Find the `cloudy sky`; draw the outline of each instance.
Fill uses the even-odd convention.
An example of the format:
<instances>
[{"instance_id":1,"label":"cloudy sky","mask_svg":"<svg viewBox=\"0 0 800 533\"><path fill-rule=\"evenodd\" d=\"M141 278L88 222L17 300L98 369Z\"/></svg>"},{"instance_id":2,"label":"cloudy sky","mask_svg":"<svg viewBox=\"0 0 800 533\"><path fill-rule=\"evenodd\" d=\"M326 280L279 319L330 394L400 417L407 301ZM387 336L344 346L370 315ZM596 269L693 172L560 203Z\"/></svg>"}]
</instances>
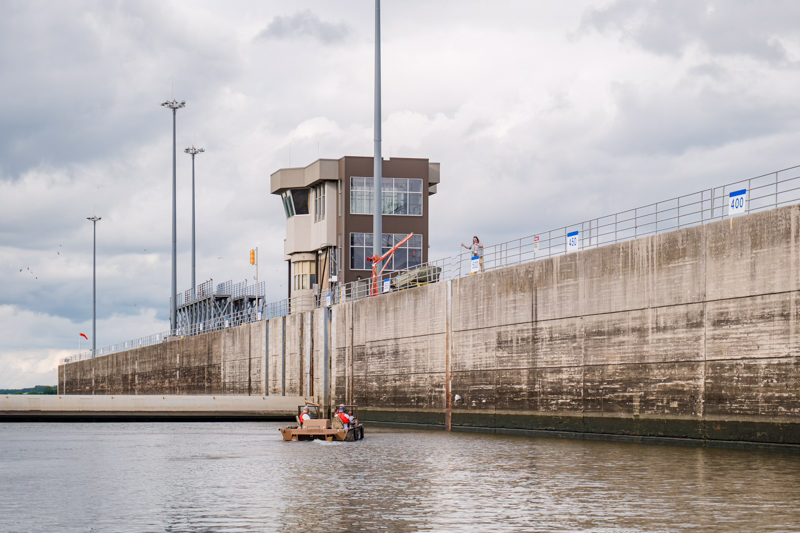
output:
<instances>
[{"instance_id":1,"label":"cloudy sky","mask_svg":"<svg viewBox=\"0 0 800 533\"><path fill-rule=\"evenodd\" d=\"M103 218L98 224L98 347L168 329L171 245L171 113L158 105L166 99L187 100L178 114L178 286L183 291L190 286L191 160L181 149L194 144L207 150L197 158L198 281L253 280L248 251L257 245L270 300L286 295L282 245L285 223L279 198L269 195L269 175L278 168L347 155L372 155L373 57L373 5L372 1L50 2L1 0L0 33L0 388L55 384L57 360L77 351L79 332L91 334L92 214ZM426 157L441 163L442 184L431 202L431 259L450 255L474 233L490 244L799 164L800 2L619 0L562 2L385 0L383 6L383 156Z\"/></svg>"}]
</instances>

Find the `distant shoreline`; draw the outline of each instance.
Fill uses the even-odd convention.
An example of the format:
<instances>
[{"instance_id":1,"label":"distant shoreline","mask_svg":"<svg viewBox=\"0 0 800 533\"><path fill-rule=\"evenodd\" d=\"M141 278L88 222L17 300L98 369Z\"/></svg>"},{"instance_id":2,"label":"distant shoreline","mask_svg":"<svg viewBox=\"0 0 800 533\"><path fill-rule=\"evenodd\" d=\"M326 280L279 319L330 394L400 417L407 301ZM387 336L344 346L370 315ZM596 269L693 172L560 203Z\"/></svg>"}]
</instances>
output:
<instances>
[{"instance_id":1,"label":"distant shoreline","mask_svg":"<svg viewBox=\"0 0 800 533\"><path fill-rule=\"evenodd\" d=\"M14 389L0 389L0 394L9 395L25 394L30 395L57 395L57 386L48 386L38 385L30 388Z\"/></svg>"}]
</instances>

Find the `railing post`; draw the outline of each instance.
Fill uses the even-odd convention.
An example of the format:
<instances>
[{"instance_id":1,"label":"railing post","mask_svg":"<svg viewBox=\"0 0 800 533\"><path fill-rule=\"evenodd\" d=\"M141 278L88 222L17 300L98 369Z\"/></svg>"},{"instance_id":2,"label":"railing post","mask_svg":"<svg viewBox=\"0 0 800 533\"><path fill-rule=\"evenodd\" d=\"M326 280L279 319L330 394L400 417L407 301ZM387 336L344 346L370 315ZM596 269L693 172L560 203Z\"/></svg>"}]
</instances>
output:
<instances>
[{"instance_id":1,"label":"railing post","mask_svg":"<svg viewBox=\"0 0 800 533\"><path fill-rule=\"evenodd\" d=\"M778 173L776 170L775 175L775 202L773 206L773 207L777 207L778 203L779 188L778 185L779 184L778 177Z\"/></svg>"},{"instance_id":2,"label":"railing post","mask_svg":"<svg viewBox=\"0 0 800 533\"><path fill-rule=\"evenodd\" d=\"M654 234L658 234L658 230L659 210L659 202L656 202L655 207L655 230Z\"/></svg>"}]
</instances>

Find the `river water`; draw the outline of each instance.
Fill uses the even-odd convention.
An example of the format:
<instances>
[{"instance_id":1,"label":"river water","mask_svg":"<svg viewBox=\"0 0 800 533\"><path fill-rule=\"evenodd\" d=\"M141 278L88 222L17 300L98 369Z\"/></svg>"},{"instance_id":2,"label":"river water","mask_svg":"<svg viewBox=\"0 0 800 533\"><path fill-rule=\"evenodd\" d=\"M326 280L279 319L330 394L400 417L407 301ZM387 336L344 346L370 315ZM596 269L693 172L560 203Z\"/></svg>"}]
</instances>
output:
<instances>
[{"instance_id":1,"label":"river water","mask_svg":"<svg viewBox=\"0 0 800 533\"><path fill-rule=\"evenodd\" d=\"M367 426L365 440L353 443L283 442L278 431L281 423L182 423L0 424L0 531L136 532L319 531L459 532L578 531L599 532L622 531L800 531L800 456L789 453L729 450L398 429Z\"/></svg>"}]
</instances>

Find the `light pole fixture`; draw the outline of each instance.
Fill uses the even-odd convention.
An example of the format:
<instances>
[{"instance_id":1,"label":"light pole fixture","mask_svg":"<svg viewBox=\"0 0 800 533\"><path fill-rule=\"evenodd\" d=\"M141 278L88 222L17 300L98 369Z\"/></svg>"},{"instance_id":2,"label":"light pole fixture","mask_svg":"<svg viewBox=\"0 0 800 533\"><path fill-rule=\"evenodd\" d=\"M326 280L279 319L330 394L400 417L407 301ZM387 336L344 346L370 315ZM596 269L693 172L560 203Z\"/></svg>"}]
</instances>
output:
<instances>
[{"instance_id":1,"label":"light pole fixture","mask_svg":"<svg viewBox=\"0 0 800 533\"><path fill-rule=\"evenodd\" d=\"M161 105L172 110L173 114L173 171L172 194L172 258L171 293L170 328L170 335L174 335L176 330L177 324L176 318L177 314L177 282L176 259L177 234L176 211L176 113L178 109L185 107L185 101L177 101L173 99L172 101L165 101Z\"/></svg>"},{"instance_id":2,"label":"light pole fixture","mask_svg":"<svg viewBox=\"0 0 800 533\"><path fill-rule=\"evenodd\" d=\"M191 277L192 297L195 298L196 282L196 266L195 243L195 158L196 154L205 152L203 148L196 148L193 146L190 148L186 148L184 151L192 156L192 248L191 271Z\"/></svg>"},{"instance_id":3,"label":"light pole fixture","mask_svg":"<svg viewBox=\"0 0 800 533\"><path fill-rule=\"evenodd\" d=\"M96 222L102 219L101 217L94 216L86 218L93 222L93 300L93 314L92 337L92 357L96 357Z\"/></svg>"}]
</instances>

